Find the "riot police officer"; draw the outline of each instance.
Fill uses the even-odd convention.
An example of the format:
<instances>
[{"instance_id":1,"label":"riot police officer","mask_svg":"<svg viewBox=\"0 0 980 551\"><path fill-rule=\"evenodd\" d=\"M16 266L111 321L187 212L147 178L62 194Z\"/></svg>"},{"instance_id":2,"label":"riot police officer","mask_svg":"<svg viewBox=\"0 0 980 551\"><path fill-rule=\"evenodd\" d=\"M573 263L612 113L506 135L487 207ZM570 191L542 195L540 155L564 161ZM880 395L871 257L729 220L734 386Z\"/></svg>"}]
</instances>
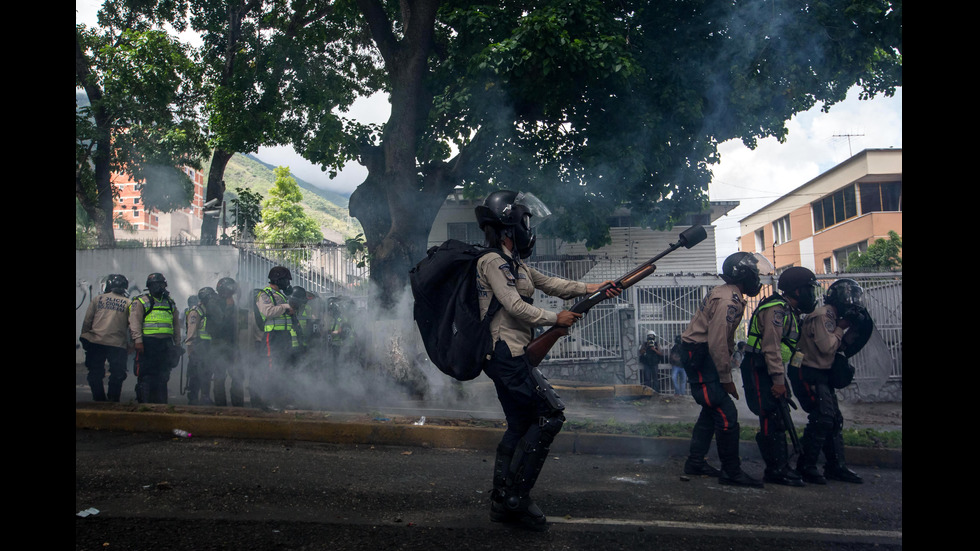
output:
<instances>
[{"instance_id":1,"label":"riot police officer","mask_svg":"<svg viewBox=\"0 0 980 551\"><path fill-rule=\"evenodd\" d=\"M180 326L178 322L178 310L167 289L167 282L162 273L151 273L146 280L147 293L136 298L129 304L129 320L130 334L136 353L133 366L137 377L136 391L137 401L141 403L168 403L168 384L171 370L176 364L182 351L180 347Z\"/></svg>"},{"instance_id":2,"label":"riot police officer","mask_svg":"<svg viewBox=\"0 0 980 551\"><path fill-rule=\"evenodd\" d=\"M802 479L788 464L787 428L783 415L784 405L790 398L785 377L786 366L796 351L800 329L800 314L810 314L816 306L818 285L814 273L805 267L791 267L780 275L777 284L779 291L760 302L750 320L743 361L740 366L747 404L752 412L759 416L760 426L756 440L765 463L764 481L791 486L804 486Z\"/></svg>"},{"instance_id":3,"label":"riot police officer","mask_svg":"<svg viewBox=\"0 0 980 551\"><path fill-rule=\"evenodd\" d=\"M843 361L843 369L847 369L847 357L857 352L867 341L874 324L863 303L863 289L853 279L839 279L829 287L824 297L824 304L803 320L799 349L804 354L800 368L791 365L789 371L791 383L803 409L808 413L808 420L801 443L803 451L797 462L797 470L805 482L825 485L828 479L862 484L863 478L846 466L842 435L843 419L837 400L836 389L845 387L851 380L839 382L834 373ZM824 473L820 473L815 465L822 450L826 459Z\"/></svg>"},{"instance_id":4,"label":"riot police officer","mask_svg":"<svg viewBox=\"0 0 980 551\"><path fill-rule=\"evenodd\" d=\"M94 401L110 401L119 402L123 383L127 377L128 310L128 279L122 274L111 274L107 276L103 294L96 297L90 302L84 318L79 339L85 352L85 364L88 370L87 381L90 387ZM108 393L103 385L105 374L105 365L108 360L109 368Z\"/></svg>"},{"instance_id":5,"label":"riot police officer","mask_svg":"<svg viewBox=\"0 0 980 551\"><path fill-rule=\"evenodd\" d=\"M563 426L565 405L540 371L526 361L524 348L532 339L534 326L555 325L570 326L582 316L567 310L557 313L543 310L532 305L532 296L536 288L552 296L570 298L594 292L603 284L586 284L543 275L521 261L532 254L535 241L532 220L539 223L550 211L532 195L507 191L497 191L488 196L483 205L476 207L477 220L485 233L488 245L501 252L482 255L477 266L478 290L482 316L486 316L494 296L501 306L492 319L490 327L494 347L492 356L483 369L493 382L507 422L507 428L497 448L493 472L493 489L491 494L490 519L496 522L515 522L536 530L547 530L547 519L539 507L531 500L530 493L540 473L553 440ZM621 291L614 289L607 292L612 297Z\"/></svg>"},{"instance_id":6,"label":"riot police officer","mask_svg":"<svg viewBox=\"0 0 980 551\"><path fill-rule=\"evenodd\" d=\"M296 312L289 304L289 297L292 292L290 271L285 266L274 266L268 274L269 284L256 295L256 307L261 318L265 359L265 364L255 374L260 381L253 380L261 390L262 396L258 405L263 406L265 400L279 401L283 399L281 378L293 356L292 316Z\"/></svg>"},{"instance_id":7,"label":"riot police officer","mask_svg":"<svg viewBox=\"0 0 980 551\"><path fill-rule=\"evenodd\" d=\"M746 303L743 294L754 298L761 290L760 258L750 253L738 252L728 256L723 263L721 277L725 283L712 288L682 336L682 360L695 401L701 406L701 411L693 429L689 452L684 468L686 474L717 476L721 484L762 487L763 483L742 471L739 453L739 427L737 410L732 398L739 399L736 386L732 379L731 359L734 351L734 333L741 321ZM716 445L721 465L720 471L707 463L705 458L713 436L716 440ZM768 264L763 257L761 262Z\"/></svg>"},{"instance_id":8,"label":"riot police officer","mask_svg":"<svg viewBox=\"0 0 980 551\"><path fill-rule=\"evenodd\" d=\"M217 299L209 307L209 332L211 336L211 357L213 372L213 403L218 406L226 406L230 395L231 406L244 407L244 383L245 375L244 368L238 360L238 312L235 298L239 289L236 281L230 277L222 277L216 284ZM226 383L230 377L230 388L226 388Z\"/></svg>"},{"instance_id":9,"label":"riot police officer","mask_svg":"<svg viewBox=\"0 0 980 551\"><path fill-rule=\"evenodd\" d=\"M186 336L184 342L188 357L188 370L187 397L189 405L209 405L214 404L210 397L213 368L210 327L211 311L218 298L217 292L212 287L205 287L198 290L198 304L188 310L186 317Z\"/></svg>"}]
</instances>

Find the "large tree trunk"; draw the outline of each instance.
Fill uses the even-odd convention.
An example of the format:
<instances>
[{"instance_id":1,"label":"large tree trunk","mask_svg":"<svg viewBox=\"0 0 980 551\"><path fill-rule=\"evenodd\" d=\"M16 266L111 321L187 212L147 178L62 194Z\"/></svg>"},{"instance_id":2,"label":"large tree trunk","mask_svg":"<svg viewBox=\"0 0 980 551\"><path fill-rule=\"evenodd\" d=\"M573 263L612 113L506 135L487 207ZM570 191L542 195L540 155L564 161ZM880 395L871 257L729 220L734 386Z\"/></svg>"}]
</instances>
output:
<instances>
[{"instance_id":1,"label":"large tree trunk","mask_svg":"<svg viewBox=\"0 0 980 551\"><path fill-rule=\"evenodd\" d=\"M212 160L209 170L205 199L205 203L217 198L215 205L220 205L224 199L225 184L223 177L226 166L234 152L228 152L216 147L213 153ZM217 231L219 224L219 217L205 214L202 222L200 244L217 244Z\"/></svg>"}]
</instances>

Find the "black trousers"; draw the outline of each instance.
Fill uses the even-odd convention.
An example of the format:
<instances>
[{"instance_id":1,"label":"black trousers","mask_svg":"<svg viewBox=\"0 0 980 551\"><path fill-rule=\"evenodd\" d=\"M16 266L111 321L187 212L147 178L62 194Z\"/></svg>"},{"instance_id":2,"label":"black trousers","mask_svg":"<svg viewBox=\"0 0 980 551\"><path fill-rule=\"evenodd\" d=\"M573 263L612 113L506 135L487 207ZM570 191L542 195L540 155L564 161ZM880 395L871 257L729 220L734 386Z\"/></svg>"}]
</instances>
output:
<instances>
[{"instance_id":1,"label":"black trousers","mask_svg":"<svg viewBox=\"0 0 980 551\"><path fill-rule=\"evenodd\" d=\"M168 384L171 370L172 350L175 346L171 337L143 337L143 352L137 352L134 362L134 371L137 377L136 391L137 401L141 403L168 403Z\"/></svg>"},{"instance_id":2,"label":"black trousers","mask_svg":"<svg viewBox=\"0 0 980 551\"><path fill-rule=\"evenodd\" d=\"M85 364L88 370L87 381L91 389L94 401L119 401L123 382L127 377L127 365L128 353L125 348L109 346L88 342L85 348ZM105 376L105 365L108 360L109 368L108 395L103 385L103 380Z\"/></svg>"}]
</instances>

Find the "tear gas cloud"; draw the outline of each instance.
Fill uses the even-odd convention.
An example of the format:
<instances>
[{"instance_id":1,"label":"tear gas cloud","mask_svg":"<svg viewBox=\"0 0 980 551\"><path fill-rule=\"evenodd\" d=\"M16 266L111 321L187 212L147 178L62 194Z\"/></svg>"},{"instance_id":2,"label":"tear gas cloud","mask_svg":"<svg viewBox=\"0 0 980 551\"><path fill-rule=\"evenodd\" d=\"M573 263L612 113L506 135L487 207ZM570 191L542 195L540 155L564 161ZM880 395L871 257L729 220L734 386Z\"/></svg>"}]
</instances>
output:
<instances>
[{"instance_id":1,"label":"tear gas cloud","mask_svg":"<svg viewBox=\"0 0 980 551\"><path fill-rule=\"evenodd\" d=\"M406 289L396 307L390 312L361 308L343 314L351 321L353 335L340 346L336 355L327 345L325 340L316 343L297 362L282 373L271 374L271 397L277 406L336 411L355 411L376 410L389 412L400 407L421 406L427 408L466 411L477 409L493 411L497 409L492 383L477 380L461 383L444 374L428 361L412 315L413 299L410 290ZM249 375L265 369L265 359L244 348L241 355ZM321 322L321 332L328 333L332 319L328 314ZM247 298L239 296L239 308L250 308Z\"/></svg>"}]
</instances>

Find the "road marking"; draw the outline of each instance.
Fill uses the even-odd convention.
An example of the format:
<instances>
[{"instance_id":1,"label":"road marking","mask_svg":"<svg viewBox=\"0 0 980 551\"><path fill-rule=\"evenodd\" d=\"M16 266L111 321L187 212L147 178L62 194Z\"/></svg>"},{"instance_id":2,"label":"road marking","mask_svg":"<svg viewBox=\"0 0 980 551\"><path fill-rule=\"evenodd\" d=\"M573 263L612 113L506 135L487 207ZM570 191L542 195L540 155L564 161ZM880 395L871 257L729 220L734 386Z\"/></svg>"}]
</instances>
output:
<instances>
[{"instance_id":1,"label":"road marking","mask_svg":"<svg viewBox=\"0 0 980 551\"><path fill-rule=\"evenodd\" d=\"M808 527L706 523L659 520L612 519L596 518L577 518L549 517L549 522L567 524L636 526L693 530L733 531L740 532L761 532L790 534L798 536L804 534L843 537L858 537L891 538L902 539L902 531L890 531L851 529Z\"/></svg>"}]
</instances>

